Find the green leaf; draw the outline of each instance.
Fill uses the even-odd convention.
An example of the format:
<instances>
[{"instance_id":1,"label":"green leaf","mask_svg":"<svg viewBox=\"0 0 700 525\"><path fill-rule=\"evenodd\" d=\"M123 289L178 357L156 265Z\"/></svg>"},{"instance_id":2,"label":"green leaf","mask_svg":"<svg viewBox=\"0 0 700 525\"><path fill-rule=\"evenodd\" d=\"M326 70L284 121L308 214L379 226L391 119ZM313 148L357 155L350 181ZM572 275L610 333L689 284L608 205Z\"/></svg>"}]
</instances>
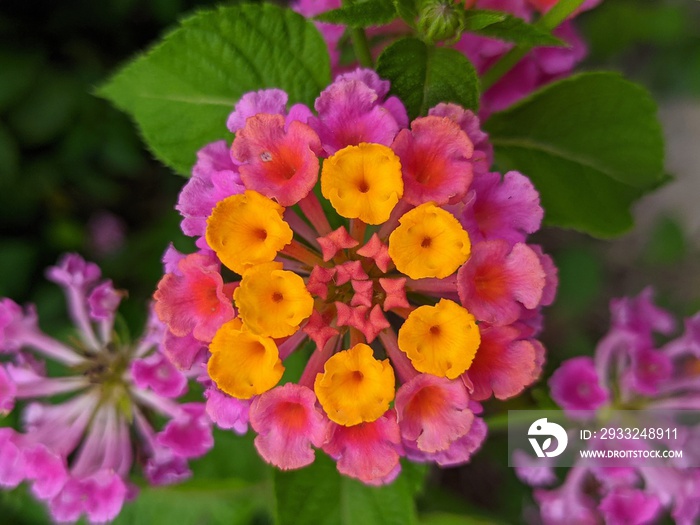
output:
<instances>
[{"instance_id":1,"label":"green leaf","mask_svg":"<svg viewBox=\"0 0 700 525\"><path fill-rule=\"evenodd\" d=\"M474 110L478 107L479 92L478 81L475 69L465 56L453 49L429 46L417 39L409 37L399 40L385 49L378 59L377 71L380 76L391 81L391 92L402 100L406 107L410 119L426 114L429 108L441 102L453 102Z\"/></svg>"},{"instance_id":2,"label":"green leaf","mask_svg":"<svg viewBox=\"0 0 700 525\"><path fill-rule=\"evenodd\" d=\"M415 473L403 473L391 484L379 487L371 487L353 479L343 476L338 473L334 462L322 453L317 453L316 461L310 466L296 471L275 471L276 521L277 525L417 525L417 519L413 497L416 487Z\"/></svg>"},{"instance_id":3,"label":"green leaf","mask_svg":"<svg viewBox=\"0 0 700 525\"><path fill-rule=\"evenodd\" d=\"M268 4L245 4L200 12L182 21L181 25L150 50L127 65L98 90L98 94L108 99L135 119L148 146L160 160L183 175L188 175L198 149L210 142L231 136L226 127L227 116L240 96L248 91L276 87L289 93L290 103L302 102L310 105L330 80L330 67L325 43L311 21L292 11Z\"/></svg>"},{"instance_id":4,"label":"green leaf","mask_svg":"<svg viewBox=\"0 0 700 525\"><path fill-rule=\"evenodd\" d=\"M400 18L410 26L413 27L415 26L415 21L418 15L418 9L417 0L393 0L396 12Z\"/></svg>"},{"instance_id":5,"label":"green leaf","mask_svg":"<svg viewBox=\"0 0 700 525\"><path fill-rule=\"evenodd\" d=\"M442 513L427 513L421 517L420 524L423 525L499 525L503 522L491 520L493 519L465 515Z\"/></svg>"},{"instance_id":6,"label":"green leaf","mask_svg":"<svg viewBox=\"0 0 700 525\"><path fill-rule=\"evenodd\" d=\"M539 46L563 46L567 44L546 30L533 25L529 24L522 19L504 12L487 10L470 9L465 11L463 16L464 30L484 36L515 43L520 45Z\"/></svg>"},{"instance_id":7,"label":"green leaf","mask_svg":"<svg viewBox=\"0 0 700 525\"><path fill-rule=\"evenodd\" d=\"M151 525L157 523L180 523L187 524L201 523L227 525L248 525L258 516L265 516L265 504L269 496L269 485L248 485L236 480L198 481L194 480L184 484L167 487L147 487L142 489L136 500L125 505L121 513L113 523L117 525Z\"/></svg>"},{"instance_id":8,"label":"green leaf","mask_svg":"<svg viewBox=\"0 0 700 525\"><path fill-rule=\"evenodd\" d=\"M545 220L547 224L576 229L602 238L618 235L630 228L633 223L629 208L632 203L663 180L664 145L662 131L656 115L656 107L650 95L642 88L613 73L584 73L547 86L511 108L491 116L485 125L495 149L496 163L501 170L516 169L529 176L539 191L546 214Z\"/></svg>"},{"instance_id":9,"label":"green leaf","mask_svg":"<svg viewBox=\"0 0 700 525\"><path fill-rule=\"evenodd\" d=\"M333 10L327 11L315 17L316 20L329 23L346 25L350 27L361 28L384 25L392 22L397 15L393 0L370 0L366 1L355 2Z\"/></svg>"}]
</instances>

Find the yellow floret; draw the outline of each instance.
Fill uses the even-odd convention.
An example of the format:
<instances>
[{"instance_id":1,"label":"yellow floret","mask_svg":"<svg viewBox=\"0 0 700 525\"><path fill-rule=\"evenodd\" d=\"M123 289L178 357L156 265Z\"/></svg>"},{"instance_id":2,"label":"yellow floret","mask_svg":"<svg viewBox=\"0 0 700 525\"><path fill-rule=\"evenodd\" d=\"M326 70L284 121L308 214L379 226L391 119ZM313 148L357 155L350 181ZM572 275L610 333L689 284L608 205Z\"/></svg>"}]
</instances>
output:
<instances>
[{"instance_id":1,"label":"yellow floret","mask_svg":"<svg viewBox=\"0 0 700 525\"><path fill-rule=\"evenodd\" d=\"M218 202L207 221L206 236L207 243L216 253L222 263L235 272L241 274L255 264L272 261L280 250L292 241L293 232L289 226L282 218L284 208L272 200L254 191L249 190L242 194L230 196Z\"/></svg>"},{"instance_id":2,"label":"yellow floret","mask_svg":"<svg viewBox=\"0 0 700 525\"><path fill-rule=\"evenodd\" d=\"M347 146L324 161L321 177L321 188L323 196L328 199L339 215L348 218L358 218L366 223L376 225L385 222L396 204L403 194L403 183L400 160L390 148L379 144L362 143L356 146Z\"/></svg>"},{"instance_id":3,"label":"yellow floret","mask_svg":"<svg viewBox=\"0 0 700 525\"><path fill-rule=\"evenodd\" d=\"M352 348L334 355L325 363L324 372L317 374L314 387L318 400L329 418L340 425L349 426L374 421L385 413L394 397L395 391L395 379L393 370L388 359L381 361L374 358L372 349L367 344L359 343Z\"/></svg>"},{"instance_id":4,"label":"yellow floret","mask_svg":"<svg viewBox=\"0 0 700 525\"><path fill-rule=\"evenodd\" d=\"M234 397L241 399L248 399L255 395L261 394L273 388L280 380L284 371L284 367L279 357L278 349L275 343L271 338L257 335L241 327L239 318L222 325L215 335L209 347L211 354L207 367L209 375L220 390Z\"/></svg>"},{"instance_id":5,"label":"yellow floret","mask_svg":"<svg viewBox=\"0 0 700 525\"><path fill-rule=\"evenodd\" d=\"M434 306L422 306L412 311L398 332L398 346L408 356L416 370L442 377L453 379L465 372L471 365L481 341L479 330L474 317L465 308L450 300L442 299Z\"/></svg>"},{"instance_id":6,"label":"yellow floret","mask_svg":"<svg viewBox=\"0 0 700 525\"><path fill-rule=\"evenodd\" d=\"M275 338L286 337L297 331L301 322L311 315L314 303L312 296L307 290L303 279L298 275L290 271L282 270L282 263L270 262L254 266L244 273L240 286L234 291L234 300L239 311L239 315L248 329L255 333Z\"/></svg>"},{"instance_id":7,"label":"yellow floret","mask_svg":"<svg viewBox=\"0 0 700 525\"><path fill-rule=\"evenodd\" d=\"M471 246L468 234L453 215L430 202L422 204L403 215L399 220L400 225L390 234L388 252L397 269L413 279L431 277L444 278L455 272L469 257Z\"/></svg>"}]
</instances>

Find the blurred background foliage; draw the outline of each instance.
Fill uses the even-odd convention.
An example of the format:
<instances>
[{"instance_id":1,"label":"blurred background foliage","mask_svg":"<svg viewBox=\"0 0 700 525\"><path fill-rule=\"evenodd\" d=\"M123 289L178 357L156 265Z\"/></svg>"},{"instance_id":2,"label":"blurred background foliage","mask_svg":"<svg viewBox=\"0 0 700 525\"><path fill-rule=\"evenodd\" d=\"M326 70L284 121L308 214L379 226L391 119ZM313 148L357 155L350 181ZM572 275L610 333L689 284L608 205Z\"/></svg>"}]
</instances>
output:
<instances>
[{"instance_id":1,"label":"blurred background foliage","mask_svg":"<svg viewBox=\"0 0 700 525\"><path fill-rule=\"evenodd\" d=\"M121 309L135 333L143 323L147 302L161 274L160 256L170 241L184 251L193 246L179 231L179 217L173 207L183 180L150 158L128 118L90 92L121 63L145 47L189 10L215 4L209 0L105 0L101 2L30 0L6 0L0 3L0 295L38 304L43 328L51 333L66 327L61 292L44 280L43 270L66 251L77 251L100 264L105 275L131 294ZM560 278L558 301L548 310L544 341L548 350L545 380L561 361L575 355L590 354L609 323L609 298L637 293L646 285L653 282L660 303L681 315L700 310L700 240L672 205L649 205L654 196L641 200L637 212L641 226L619 239L603 242L570 231L544 230L534 238L555 256ZM583 69L615 69L650 88L662 107L679 99L697 108L700 104L700 2L689 0L605 0L601 6L578 19L591 51ZM193 523L266 524L280 514L273 502L271 471L257 458L251 439L219 431L215 451L194 464L194 481L170 488L143 489L139 500L125 507L118 524ZM490 402L484 407L491 423L491 434L484 448L467 467L429 471L423 484L421 469L406 468L410 495L417 491L421 523L436 525L519 523L535 513L529 489L518 483L511 468L507 468L503 410L549 405L544 378L525 394L506 403ZM0 516L3 523L46 523L45 511L21 488L12 492L0 491ZM687 166L676 182L699 177L700 163ZM358 490L351 482L343 494L355 494ZM644 216L651 207L656 211L653 218ZM687 199L697 199L698 193L688 192ZM290 501L309 495L295 494Z\"/></svg>"}]
</instances>

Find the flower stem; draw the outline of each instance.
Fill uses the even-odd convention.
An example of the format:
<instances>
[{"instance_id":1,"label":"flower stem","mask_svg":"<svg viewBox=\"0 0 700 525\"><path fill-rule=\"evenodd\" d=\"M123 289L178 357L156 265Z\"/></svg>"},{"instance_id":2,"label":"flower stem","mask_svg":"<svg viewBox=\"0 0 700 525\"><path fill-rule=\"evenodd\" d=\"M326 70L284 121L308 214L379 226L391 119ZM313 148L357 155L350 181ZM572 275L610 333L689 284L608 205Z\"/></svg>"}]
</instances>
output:
<instances>
[{"instance_id":1,"label":"flower stem","mask_svg":"<svg viewBox=\"0 0 700 525\"><path fill-rule=\"evenodd\" d=\"M374 67L368 40L364 29L360 28L349 28L350 33L353 44L353 48L357 59L363 67L372 68Z\"/></svg>"},{"instance_id":2,"label":"flower stem","mask_svg":"<svg viewBox=\"0 0 700 525\"><path fill-rule=\"evenodd\" d=\"M516 46L502 57L488 70L481 76L481 91L485 92L497 82L517 64L534 46L527 44ZM560 0L554 6L535 23L535 26L545 30L551 31L557 27L571 14L583 4L585 0Z\"/></svg>"}]
</instances>

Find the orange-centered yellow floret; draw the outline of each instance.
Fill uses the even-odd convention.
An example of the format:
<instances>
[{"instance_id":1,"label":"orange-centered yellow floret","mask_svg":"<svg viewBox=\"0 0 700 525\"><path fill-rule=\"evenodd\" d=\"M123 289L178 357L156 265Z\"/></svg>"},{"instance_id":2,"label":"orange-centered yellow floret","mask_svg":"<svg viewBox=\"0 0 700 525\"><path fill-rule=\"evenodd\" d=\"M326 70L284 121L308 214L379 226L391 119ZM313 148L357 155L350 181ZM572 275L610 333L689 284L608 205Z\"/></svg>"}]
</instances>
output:
<instances>
[{"instance_id":1,"label":"orange-centered yellow floret","mask_svg":"<svg viewBox=\"0 0 700 525\"><path fill-rule=\"evenodd\" d=\"M254 333L275 338L286 337L297 331L300 323L311 315L314 303L312 296L307 290L303 279L298 275L290 271L282 270L282 263L270 262L257 265L246 271L243 275L240 285L234 292L234 299L244 325Z\"/></svg>"},{"instance_id":2,"label":"orange-centered yellow floret","mask_svg":"<svg viewBox=\"0 0 700 525\"><path fill-rule=\"evenodd\" d=\"M350 426L365 422L375 421L385 413L394 397L395 389L394 373L388 359L381 361L374 358L372 349L367 344L359 343L350 349L333 355L325 364L324 373L317 374L314 389L318 399L329 419L341 425Z\"/></svg>"},{"instance_id":3,"label":"orange-centered yellow floret","mask_svg":"<svg viewBox=\"0 0 700 525\"><path fill-rule=\"evenodd\" d=\"M216 253L222 263L235 272L241 274L255 264L272 261L280 250L292 240L293 232L289 226L282 218L284 208L272 200L254 191L249 190L241 194L230 196L218 203L207 220L206 237L207 243Z\"/></svg>"},{"instance_id":4,"label":"orange-centered yellow floret","mask_svg":"<svg viewBox=\"0 0 700 525\"><path fill-rule=\"evenodd\" d=\"M388 146L370 143L361 143L356 146L347 146L324 161L321 176L321 191L340 215L347 218L358 218L366 223L376 225L386 221L394 207L402 196L404 188L399 158Z\"/></svg>"},{"instance_id":5,"label":"orange-centered yellow floret","mask_svg":"<svg viewBox=\"0 0 700 525\"><path fill-rule=\"evenodd\" d=\"M414 279L430 277L444 278L455 272L469 257L471 246L468 234L453 215L431 202L422 204L403 215L399 220L400 225L390 234L388 252L397 269L402 273Z\"/></svg>"},{"instance_id":6,"label":"orange-centered yellow floret","mask_svg":"<svg viewBox=\"0 0 700 525\"><path fill-rule=\"evenodd\" d=\"M257 335L241 327L240 320L234 319L221 326L215 335L209 347L211 354L208 364L208 373L220 390L234 397L241 399L248 399L255 395L261 394L273 388L280 380L284 371L284 367L279 357L278 349L275 343L271 338Z\"/></svg>"},{"instance_id":7,"label":"orange-centered yellow floret","mask_svg":"<svg viewBox=\"0 0 700 525\"><path fill-rule=\"evenodd\" d=\"M461 306L450 300L442 299L434 306L422 306L412 311L398 332L398 346L408 356L416 370L442 377L453 379L465 372L471 365L481 341L480 334L474 316Z\"/></svg>"}]
</instances>

